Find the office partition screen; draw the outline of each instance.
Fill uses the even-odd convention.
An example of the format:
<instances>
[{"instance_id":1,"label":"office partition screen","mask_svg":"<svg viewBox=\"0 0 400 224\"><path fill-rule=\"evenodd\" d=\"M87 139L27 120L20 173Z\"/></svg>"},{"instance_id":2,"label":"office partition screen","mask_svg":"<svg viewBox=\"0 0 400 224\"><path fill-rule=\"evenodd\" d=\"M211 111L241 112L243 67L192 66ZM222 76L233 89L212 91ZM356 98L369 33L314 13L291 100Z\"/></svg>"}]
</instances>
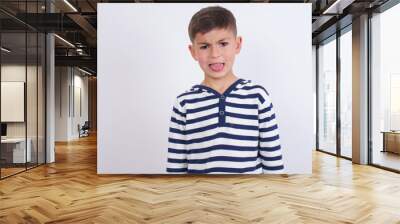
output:
<instances>
[{"instance_id":1,"label":"office partition screen","mask_svg":"<svg viewBox=\"0 0 400 224\"><path fill-rule=\"evenodd\" d=\"M203 73L196 61L194 61L188 49L190 42L188 35L188 24L193 14L202 8L216 4L106 4L98 4L98 164L98 174L161 174L166 173L169 125L174 102L177 96L203 80ZM315 143L313 132L313 98L311 28L311 4L217 4L231 10L236 18L238 35L243 37L241 52L237 55L233 69L237 76L265 87L271 95L279 127L285 169L283 173L311 173L311 153Z\"/></svg>"}]
</instances>

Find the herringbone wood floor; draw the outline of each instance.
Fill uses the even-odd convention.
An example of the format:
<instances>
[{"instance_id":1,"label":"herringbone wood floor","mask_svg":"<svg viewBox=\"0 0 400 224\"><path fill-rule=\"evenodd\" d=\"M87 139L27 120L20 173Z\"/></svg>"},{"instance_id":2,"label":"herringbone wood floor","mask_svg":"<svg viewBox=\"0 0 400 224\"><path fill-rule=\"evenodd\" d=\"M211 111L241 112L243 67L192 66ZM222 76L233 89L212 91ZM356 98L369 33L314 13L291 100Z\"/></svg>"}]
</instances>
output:
<instances>
[{"instance_id":1,"label":"herringbone wood floor","mask_svg":"<svg viewBox=\"0 0 400 224\"><path fill-rule=\"evenodd\" d=\"M4 180L0 181L0 223L174 223L347 223L400 223L400 175L372 167L355 165L348 161L317 152L313 156L313 175L257 176L188 176L184 177L170 176L120 175L100 176L96 175L96 138L90 137L73 142L56 145L56 163L40 167Z\"/></svg>"}]
</instances>

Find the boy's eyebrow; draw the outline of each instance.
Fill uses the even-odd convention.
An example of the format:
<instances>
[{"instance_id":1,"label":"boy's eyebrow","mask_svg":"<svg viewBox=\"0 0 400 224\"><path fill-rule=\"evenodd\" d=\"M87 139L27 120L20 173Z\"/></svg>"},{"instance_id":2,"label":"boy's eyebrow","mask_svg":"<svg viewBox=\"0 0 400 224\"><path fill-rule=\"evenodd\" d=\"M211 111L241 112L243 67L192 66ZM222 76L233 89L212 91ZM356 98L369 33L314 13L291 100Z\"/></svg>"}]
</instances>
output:
<instances>
[{"instance_id":1,"label":"boy's eyebrow","mask_svg":"<svg viewBox=\"0 0 400 224\"><path fill-rule=\"evenodd\" d=\"M200 45L206 44L210 44L207 42L195 42Z\"/></svg>"},{"instance_id":2,"label":"boy's eyebrow","mask_svg":"<svg viewBox=\"0 0 400 224\"><path fill-rule=\"evenodd\" d=\"M217 41L218 42L219 42L229 39L228 37L224 38L223 38ZM207 42L197 42L197 44L210 44Z\"/></svg>"}]
</instances>

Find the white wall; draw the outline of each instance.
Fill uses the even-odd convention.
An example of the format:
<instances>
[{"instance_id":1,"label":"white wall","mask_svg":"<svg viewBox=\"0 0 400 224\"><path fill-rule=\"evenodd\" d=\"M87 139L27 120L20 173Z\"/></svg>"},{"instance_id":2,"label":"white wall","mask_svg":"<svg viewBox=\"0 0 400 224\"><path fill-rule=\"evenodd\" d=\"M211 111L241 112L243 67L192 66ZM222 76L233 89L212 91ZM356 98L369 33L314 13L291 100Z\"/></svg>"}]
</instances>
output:
<instances>
[{"instance_id":1,"label":"white wall","mask_svg":"<svg viewBox=\"0 0 400 224\"><path fill-rule=\"evenodd\" d=\"M73 84L74 88L74 96L71 97L75 100L72 104L75 106L72 109L73 113L72 114L71 125L72 129L71 130L71 134L73 138L77 138L79 137L79 133L77 128L78 124L81 126L83 125L85 121L88 121L88 77L86 76L81 76L84 74L75 68L74 75L74 80Z\"/></svg>"},{"instance_id":2,"label":"white wall","mask_svg":"<svg viewBox=\"0 0 400 224\"><path fill-rule=\"evenodd\" d=\"M1 81L4 82L20 82L26 84L26 71L27 69L29 76L35 68L35 72L36 71L36 67L30 66L21 65L17 64L6 64L1 66ZM18 121L20 122L13 122L9 123L10 129L13 129L13 126L23 123L24 123L25 117L24 119L24 114L25 110L24 105L25 96L23 95L25 92L23 88L22 93L21 99L22 101L22 107L23 108L19 107L19 111L15 111L16 114L19 114L19 118ZM26 131L22 130L20 132L21 136L25 136L25 132ZM2 115L7 111L7 108L2 108ZM5 106L4 102L2 102L2 106ZM5 96L2 95L2 100ZM3 92L5 90L2 90L2 94ZM21 102L18 102L19 105ZM2 117L3 122L4 118ZM35 107L36 109L36 104ZM18 108L13 108L16 109Z\"/></svg>"},{"instance_id":3,"label":"white wall","mask_svg":"<svg viewBox=\"0 0 400 224\"><path fill-rule=\"evenodd\" d=\"M26 75L28 76L29 84L35 86L36 82L32 76L36 76L36 66L28 66L17 64L6 64L1 66L1 81L6 82L26 82ZM28 125L28 138L31 133L36 133L36 121L37 117L35 112L37 107L36 101L36 88L27 88L28 93L27 94L28 97L27 102L27 116L29 124ZM26 130L25 131L26 122L7 122L7 133L8 137L24 137ZM31 104L32 101L35 104Z\"/></svg>"},{"instance_id":4,"label":"white wall","mask_svg":"<svg viewBox=\"0 0 400 224\"><path fill-rule=\"evenodd\" d=\"M165 173L167 151L168 129L173 101L178 94L201 82L203 75L197 64L191 57L187 48L190 41L187 35L187 27L191 16L201 8L212 4L98 4L98 173ZM251 80L266 87L272 96L281 132L285 172L290 173L311 173L311 153L315 140L313 133L313 89L311 31L311 4L219 4L231 10L236 17L239 35L243 36L243 49L236 59L234 70L239 77Z\"/></svg>"},{"instance_id":5,"label":"white wall","mask_svg":"<svg viewBox=\"0 0 400 224\"><path fill-rule=\"evenodd\" d=\"M67 124L69 114L68 113L68 109L69 105L68 100L69 100L68 91L69 82L68 67L56 67L55 70L55 141L68 141L68 122Z\"/></svg>"},{"instance_id":6,"label":"white wall","mask_svg":"<svg viewBox=\"0 0 400 224\"><path fill-rule=\"evenodd\" d=\"M25 90L25 82L3 82L2 80L1 85L1 122L25 122L24 114Z\"/></svg>"},{"instance_id":7,"label":"white wall","mask_svg":"<svg viewBox=\"0 0 400 224\"><path fill-rule=\"evenodd\" d=\"M67 141L79 138L77 128L78 124L83 125L84 121L88 121L88 80L87 76L83 76L84 74L75 68L69 67L56 67L55 94L55 141ZM79 93L76 91L80 89L81 93L81 97L80 98L82 107L82 111L81 115L76 107L77 101L80 99L76 97Z\"/></svg>"}]
</instances>

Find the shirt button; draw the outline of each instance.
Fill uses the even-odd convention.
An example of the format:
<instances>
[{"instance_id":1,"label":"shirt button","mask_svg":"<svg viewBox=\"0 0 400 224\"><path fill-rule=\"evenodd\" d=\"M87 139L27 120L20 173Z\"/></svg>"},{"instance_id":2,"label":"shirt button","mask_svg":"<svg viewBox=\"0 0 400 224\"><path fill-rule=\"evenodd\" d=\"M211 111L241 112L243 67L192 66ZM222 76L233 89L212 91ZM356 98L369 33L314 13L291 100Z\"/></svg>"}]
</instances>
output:
<instances>
[{"instance_id":1,"label":"shirt button","mask_svg":"<svg viewBox=\"0 0 400 224\"><path fill-rule=\"evenodd\" d=\"M221 116L224 115L224 111L220 111L219 113Z\"/></svg>"},{"instance_id":2,"label":"shirt button","mask_svg":"<svg viewBox=\"0 0 400 224\"><path fill-rule=\"evenodd\" d=\"M223 95L219 98L222 100L226 99L225 98L225 96Z\"/></svg>"}]
</instances>

